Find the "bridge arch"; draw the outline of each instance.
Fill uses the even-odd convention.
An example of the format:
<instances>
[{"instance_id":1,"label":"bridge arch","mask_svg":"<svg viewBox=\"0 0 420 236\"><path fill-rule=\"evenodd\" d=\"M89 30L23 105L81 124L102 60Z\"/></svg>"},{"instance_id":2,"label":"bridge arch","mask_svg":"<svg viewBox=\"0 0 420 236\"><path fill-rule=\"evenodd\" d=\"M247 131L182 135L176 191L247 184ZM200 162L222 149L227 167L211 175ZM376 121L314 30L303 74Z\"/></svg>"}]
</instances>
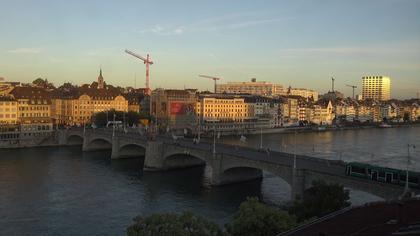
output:
<instances>
[{"instance_id":1,"label":"bridge arch","mask_svg":"<svg viewBox=\"0 0 420 236\"><path fill-rule=\"evenodd\" d=\"M202 155L201 154L201 153L196 152L187 150L182 148L176 148L175 146L174 150L169 150L164 154L163 161L163 168L166 169L173 169L190 167L199 166L204 166L208 164L206 156Z\"/></svg>"},{"instance_id":2,"label":"bridge arch","mask_svg":"<svg viewBox=\"0 0 420 236\"><path fill-rule=\"evenodd\" d=\"M165 156L163 162L163 167L166 169L172 169L190 167L199 166L203 166L207 164L206 158L200 155L194 154L186 151L184 152L173 152L166 155Z\"/></svg>"},{"instance_id":3,"label":"bridge arch","mask_svg":"<svg viewBox=\"0 0 420 236\"><path fill-rule=\"evenodd\" d=\"M246 180L246 176L249 175L251 180L252 176L256 178L263 178L263 172L270 173L275 176L280 178L290 186L292 186L293 173L291 168L287 166L283 166L279 165L274 166L263 162L244 160L236 160L238 161L226 162L224 164L224 168L220 172L220 181L227 177L232 179L236 175L239 181L242 175ZM223 184L223 181L220 183Z\"/></svg>"},{"instance_id":4,"label":"bridge arch","mask_svg":"<svg viewBox=\"0 0 420 236\"><path fill-rule=\"evenodd\" d=\"M127 144L120 146L118 152L120 157L121 156L145 156L146 149L147 148L142 145L133 143L129 144Z\"/></svg>"},{"instance_id":5,"label":"bridge arch","mask_svg":"<svg viewBox=\"0 0 420 236\"><path fill-rule=\"evenodd\" d=\"M87 145L86 149L84 150L101 150L112 149L112 142L109 140L105 138L95 138L91 140L90 141Z\"/></svg>"},{"instance_id":6,"label":"bridge arch","mask_svg":"<svg viewBox=\"0 0 420 236\"><path fill-rule=\"evenodd\" d=\"M81 145L83 144L83 140L84 140L83 136L82 136L78 134L72 134L68 136L66 142L67 145Z\"/></svg>"}]
</instances>

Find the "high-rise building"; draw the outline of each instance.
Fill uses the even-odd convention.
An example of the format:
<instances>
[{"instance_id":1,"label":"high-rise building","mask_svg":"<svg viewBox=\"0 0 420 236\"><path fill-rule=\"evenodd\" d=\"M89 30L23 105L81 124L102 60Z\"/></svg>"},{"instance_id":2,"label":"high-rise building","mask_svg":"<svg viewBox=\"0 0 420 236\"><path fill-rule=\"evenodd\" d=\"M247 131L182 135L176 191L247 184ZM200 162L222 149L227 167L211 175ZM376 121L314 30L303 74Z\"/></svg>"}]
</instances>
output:
<instances>
[{"instance_id":1,"label":"high-rise building","mask_svg":"<svg viewBox=\"0 0 420 236\"><path fill-rule=\"evenodd\" d=\"M363 99L372 99L381 101L385 101L390 99L390 87L391 85L390 78L385 76L366 76L362 77L362 95Z\"/></svg>"}]
</instances>

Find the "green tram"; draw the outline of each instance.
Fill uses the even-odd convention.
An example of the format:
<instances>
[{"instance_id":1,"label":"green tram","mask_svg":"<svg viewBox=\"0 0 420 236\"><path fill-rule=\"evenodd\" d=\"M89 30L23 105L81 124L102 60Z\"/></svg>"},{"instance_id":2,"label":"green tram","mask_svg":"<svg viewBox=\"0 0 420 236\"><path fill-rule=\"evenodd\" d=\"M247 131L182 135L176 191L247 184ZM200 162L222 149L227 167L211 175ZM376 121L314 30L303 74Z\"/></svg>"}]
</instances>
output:
<instances>
[{"instance_id":1,"label":"green tram","mask_svg":"<svg viewBox=\"0 0 420 236\"><path fill-rule=\"evenodd\" d=\"M368 164L357 162L351 162L346 164L346 175L362 178L369 179L375 181L394 184L398 185L405 186L406 182L406 170L401 170L395 169L376 166ZM420 173L416 172L409 171L409 176L408 183L409 187L420 189Z\"/></svg>"}]
</instances>

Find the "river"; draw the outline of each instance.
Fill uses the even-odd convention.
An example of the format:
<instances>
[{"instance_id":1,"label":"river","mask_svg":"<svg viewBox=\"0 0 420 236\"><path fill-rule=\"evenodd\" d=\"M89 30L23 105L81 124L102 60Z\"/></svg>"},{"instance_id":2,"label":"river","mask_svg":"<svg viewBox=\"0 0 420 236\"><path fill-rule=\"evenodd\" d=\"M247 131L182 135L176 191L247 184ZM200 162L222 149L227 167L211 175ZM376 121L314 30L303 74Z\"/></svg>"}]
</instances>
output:
<instances>
[{"instance_id":1,"label":"river","mask_svg":"<svg viewBox=\"0 0 420 236\"><path fill-rule=\"evenodd\" d=\"M268 173L264 173L265 178L261 181L255 181L219 187L209 186L208 169L203 167L163 172L141 172L142 159L110 160L110 152L105 151L83 153L80 147L63 147L61 148L38 148L7 150L0 150L0 235L124 235L125 229L136 215L149 215L154 213L191 211L209 218L221 225L229 221L241 202L248 196L257 196L267 203L280 205L290 200L290 188L283 180ZM313 154L324 158L363 161L394 167L405 167L407 152L406 143L418 144L418 149L412 152L411 169L419 170L420 142L420 126L410 128L355 130L331 132L296 134L296 152L302 154ZM273 150L294 151L294 134L263 134L263 145ZM260 135L247 136L247 143L240 142L238 137L223 137L219 142L259 147ZM369 201L380 200L376 197L359 191L351 191L351 202L356 205Z\"/></svg>"}]
</instances>

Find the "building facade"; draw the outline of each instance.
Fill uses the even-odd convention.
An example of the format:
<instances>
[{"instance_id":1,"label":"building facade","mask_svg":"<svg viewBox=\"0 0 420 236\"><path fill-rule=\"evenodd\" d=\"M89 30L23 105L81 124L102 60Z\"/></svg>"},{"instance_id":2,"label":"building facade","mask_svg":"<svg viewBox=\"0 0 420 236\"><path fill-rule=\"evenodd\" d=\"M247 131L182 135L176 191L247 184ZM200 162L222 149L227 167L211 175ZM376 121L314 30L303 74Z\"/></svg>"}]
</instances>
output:
<instances>
[{"instance_id":1,"label":"building facade","mask_svg":"<svg viewBox=\"0 0 420 236\"><path fill-rule=\"evenodd\" d=\"M275 96L284 95L284 91L283 86L278 84L274 84L270 82L262 81L256 81L256 79L253 79L249 82L229 82L225 84L216 84L216 93L240 94L247 94L263 96Z\"/></svg>"},{"instance_id":2,"label":"building facade","mask_svg":"<svg viewBox=\"0 0 420 236\"><path fill-rule=\"evenodd\" d=\"M18 110L17 101L12 98L13 97L4 96L0 96L0 125L7 124L14 124L18 123Z\"/></svg>"},{"instance_id":3,"label":"building facade","mask_svg":"<svg viewBox=\"0 0 420 236\"><path fill-rule=\"evenodd\" d=\"M197 120L195 113L195 109L197 101L197 90L193 89L180 90L172 89L157 89L152 92L150 97L151 103L151 108L150 110L151 116L155 118L155 123L159 130L176 130L191 129L196 128Z\"/></svg>"},{"instance_id":4,"label":"building facade","mask_svg":"<svg viewBox=\"0 0 420 236\"><path fill-rule=\"evenodd\" d=\"M318 101L319 95L320 94L316 91L308 89L300 88L292 88L290 87L287 92L287 95L292 96L299 96L304 98L313 100L314 101Z\"/></svg>"},{"instance_id":5,"label":"building facade","mask_svg":"<svg viewBox=\"0 0 420 236\"><path fill-rule=\"evenodd\" d=\"M391 81L392 80L388 77L384 76L364 76L366 77L362 77L362 95L363 99L371 99L381 101L386 101L390 99Z\"/></svg>"}]
</instances>

